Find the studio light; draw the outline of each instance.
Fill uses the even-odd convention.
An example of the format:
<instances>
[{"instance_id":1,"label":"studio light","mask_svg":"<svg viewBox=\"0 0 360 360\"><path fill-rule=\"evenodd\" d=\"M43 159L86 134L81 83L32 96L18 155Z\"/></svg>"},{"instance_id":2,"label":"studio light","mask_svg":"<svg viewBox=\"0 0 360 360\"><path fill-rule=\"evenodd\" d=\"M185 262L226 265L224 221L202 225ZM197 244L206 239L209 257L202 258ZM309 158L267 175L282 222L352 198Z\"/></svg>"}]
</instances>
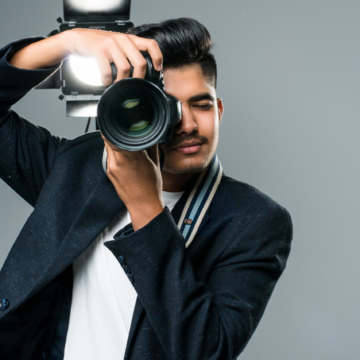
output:
<instances>
[{"instance_id":1,"label":"studio light","mask_svg":"<svg viewBox=\"0 0 360 360\"><path fill-rule=\"evenodd\" d=\"M101 82L101 75L100 70L95 59L93 58L87 58L79 56L73 56L73 55L69 57L69 62L71 69L76 77L81 81L88 85L97 86L104 86Z\"/></svg>"},{"instance_id":2,"label":"studio light","mask_svg":"<svg viewBox=\"0 0 360 360\"><path fill-rule=\"evenodd\" d=\"M61 89L62 95L58 98L66 100L66 115L73 117L97 117L97 105L103 93L109 87L102 85L100 72L95 59L81 57L71 56L64 60L60 69L42 83L35 88L38 89ZM63 0L64 16L64 22L61 18L57 19L60 24L59 30L52 31L49 36L62 32L77 28L96 29L124 33L130 28L133 27L133 23L129 21L131 0Z\"/></svg>"},{"instance_id":3,"label":"studio light","mask_svg":"<svg viewBox=\"0 0 360 360\"><path fill-rule=\"evenodd\" d=\"M117 0L81 0L83 1L75 0L69 0L65 2L69 5L67 6L78 12L104 12L111 13L116 12L119 6L121 6L121 2Z\"/></svg>"},{"instance_id":4,"label":"studio light","mask_svg":"<svg viewBox=\"0 0 360 360\"><path fill-rule=\"evenodd\" d=\"M64 8L64 17L65 21L98 22L120 21L129 20L130 6L131 0L63 0Z\"/></svg>"}]
</instances>

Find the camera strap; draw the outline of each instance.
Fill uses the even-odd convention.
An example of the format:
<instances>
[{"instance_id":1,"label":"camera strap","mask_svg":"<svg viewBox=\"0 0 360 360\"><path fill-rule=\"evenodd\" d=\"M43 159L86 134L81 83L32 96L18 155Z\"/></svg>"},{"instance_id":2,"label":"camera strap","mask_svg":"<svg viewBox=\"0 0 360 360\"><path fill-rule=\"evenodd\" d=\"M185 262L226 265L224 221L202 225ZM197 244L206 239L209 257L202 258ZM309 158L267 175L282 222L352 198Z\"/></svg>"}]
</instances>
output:
<instances>
[{"instance_id":1,"label":"camera strap","mask_svg":"<svg viewBox=\"0 0 360 360\"><path fill-rule=\"evenodd\" d=\"M223 171L221 164L216 154L215 153L209 166L201 172L187 200L179 220L178 227L185 239L185 247L187 248L193 240L200 225L221 181Z\"/></svg>"},{"instance_id":2,"label":"camera strap","mask_svg":"<svg viewBox=\"0 0 360 360\"><path fill-rule=\"evenodd\" d=\"M191 191L184 207L178 223L178 227L184 238L185 242L185 249L189 246L193 240L200 225L221 181L223 172L221 164L216 154L215 153L209 166L200 173L196 182L192 190ZM102 163L103 168L106 174L107 172L107 155L106 148L104 148Z\"/></svg>"}]
</instances>

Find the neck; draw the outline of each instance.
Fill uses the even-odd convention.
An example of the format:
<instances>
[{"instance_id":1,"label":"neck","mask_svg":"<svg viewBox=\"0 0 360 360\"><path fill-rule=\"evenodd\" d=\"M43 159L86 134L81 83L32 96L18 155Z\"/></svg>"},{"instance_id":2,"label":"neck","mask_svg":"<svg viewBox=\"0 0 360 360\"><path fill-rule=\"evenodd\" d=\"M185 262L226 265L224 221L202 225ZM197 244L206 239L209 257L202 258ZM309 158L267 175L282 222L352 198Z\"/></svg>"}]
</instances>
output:
<instances>
[{"instance_id":1,"label":"neck","mask_svg":"<svg viewBox=\"0 0 360 360\"><path fill-rule=\"evenodd\" d=\"M188 188L193 186L199 174L200 173L181 174L173 173L169 173L163 170L161 171L163 183L163 191L172 192L177 192L186 191Z\"/></svg>"}]
</instances>

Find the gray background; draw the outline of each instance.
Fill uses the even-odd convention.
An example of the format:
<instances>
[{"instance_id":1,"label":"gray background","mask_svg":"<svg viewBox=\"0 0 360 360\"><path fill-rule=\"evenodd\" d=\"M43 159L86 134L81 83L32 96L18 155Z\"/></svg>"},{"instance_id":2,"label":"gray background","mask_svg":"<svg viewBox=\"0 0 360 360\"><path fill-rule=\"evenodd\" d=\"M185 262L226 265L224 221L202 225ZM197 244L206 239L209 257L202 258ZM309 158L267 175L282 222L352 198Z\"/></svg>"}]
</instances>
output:
<instances>
[{"instance_id":1,"label":"gray background","mask_svg":"<svg viewBox=\"0 0 360 360\"><path fill-rule=\"evenodd\" d=\"M184 16L196 18L208 28L216 43L215 53L219 68L218 95L224 100L225 112L221 126L218 153L226 174L253 185L272 197L290 211L294 225L294 237L292 250L287 267L276 288L260 324L240 359L245 360L322 360L356 359L359 355L359 317L358 302L360 291L357 275L359 271L358 257L359 249L358 221L360 201L358 158L360 151L359 130L360 44L360 1L307 0L285 1L256 0L252 1L172 0L133 0L131 18L137 24ZM0 47L16 39L33 35L45 35L57 26L55 19L62 14L62 2L58 0L0 0ZM84 132L86 119L65 118L65 103L57 100L58 90L46 91L33 91L13 108L21 115L63 137L74 137ZM1 182L0 191L1 265L32 208Z\"/></svg>"}]
</instances>

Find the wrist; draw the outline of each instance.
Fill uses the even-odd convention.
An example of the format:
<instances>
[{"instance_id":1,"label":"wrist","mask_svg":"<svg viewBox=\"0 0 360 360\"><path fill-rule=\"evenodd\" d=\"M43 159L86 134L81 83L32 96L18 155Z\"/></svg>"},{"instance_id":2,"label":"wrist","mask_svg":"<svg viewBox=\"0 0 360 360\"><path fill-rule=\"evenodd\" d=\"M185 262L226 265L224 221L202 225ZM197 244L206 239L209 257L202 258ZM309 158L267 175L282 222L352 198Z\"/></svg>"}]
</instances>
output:
<instances>
[{"instance_id":1,"label":"wrist","mask_svg":"<svg viewBox=\"0 0 360 360\"><path fill-rule=\"evenodd\" d=\"M165 207L160 201L155 203L143 203L137 206L127 206L131 218L134 231L138 230L146 225L163 211Z\"/></svg>"},{"instance_id":2,"label":"wrist","mask_svg":"<svg viewBox=\"0 0 360 360\"><path fill-rule=\"evenodd\" d=\"M82 40L78 40L79 36L79 29L74 29L65 31L59 35L63 36L62 37L61 42L64 49L64 55L67 57L71 55L77 55L78 53L77 46L77 42Z\"/></svg>"},{"instance_id":3,"label":"wrist","mask_svg":"<svg viewBox=\"0 0 360 360\"><path fill-rule=\"evenodd\" d=\"M65 31L56 35L50 39L54 39L54 46L57 46L59 50L58 55L59 59L64 60L68 57L73 53L73 45L75 33L73 33L71 29L70 31Z\"/></svg>"}]
</instances>

